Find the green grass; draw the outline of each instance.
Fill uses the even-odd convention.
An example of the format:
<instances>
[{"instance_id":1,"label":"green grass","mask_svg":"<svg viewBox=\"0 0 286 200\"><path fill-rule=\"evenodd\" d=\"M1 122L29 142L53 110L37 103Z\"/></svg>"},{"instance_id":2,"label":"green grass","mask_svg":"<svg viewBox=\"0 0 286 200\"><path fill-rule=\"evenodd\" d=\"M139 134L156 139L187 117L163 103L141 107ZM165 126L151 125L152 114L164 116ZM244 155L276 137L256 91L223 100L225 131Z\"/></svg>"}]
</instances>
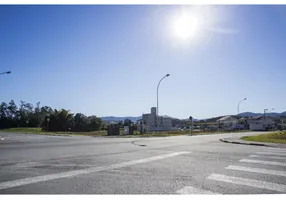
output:
<instances>
[{"instance_id":1,"label":"green grass","mask_svg":"<svg viewBox=\"0 0 286 200\"><path fill-rule=\"evenodd\" d=\"M243 140L249 141L262 142L275 143L279 143L286 144L286 131L282 132L277 132L273 133L263 134L252 136L247 136L240 138Z\"/></svg>"},{"instance_id":2,"label":"green grass","mask_svg":"<svg viewBox=\"0 0 286 200\"><path fill-rule=\"evenodd\" d=\"M32 134L49 135L58 135L75 136L105 136L107 132L105 131L101 131L83 132L46 132L44 131L40 128L35 128L24 127L20 128L16 128L2 129L0 131L3 132L17 132L27 134Z\"/></svg>"},{"instance_id":3,"label":"green grass","mask_svg":"<svg viewBox=\"0 0 286 200\"><path fill-rule=\"evenodd\" d=\"M17 128L1 129L0 131L3 132L21 132L25 133L23 132L30 133L45 133L40 129L42 128L35 128L23 127L19 127L21 128Z\"/></svg>"}]
</instances>

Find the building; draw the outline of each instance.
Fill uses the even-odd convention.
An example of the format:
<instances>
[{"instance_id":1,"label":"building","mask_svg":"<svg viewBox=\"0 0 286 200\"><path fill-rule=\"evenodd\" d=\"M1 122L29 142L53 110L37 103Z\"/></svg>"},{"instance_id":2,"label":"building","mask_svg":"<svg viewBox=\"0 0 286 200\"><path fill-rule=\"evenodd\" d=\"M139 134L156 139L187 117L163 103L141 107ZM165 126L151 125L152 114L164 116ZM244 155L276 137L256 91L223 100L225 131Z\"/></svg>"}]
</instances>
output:
<instances>
[{"instance_id":1,"label":"building","mask_svg":"<svg viewBox=\"0 0 286 200\"><path fill-rule=\"evenodd\" d=\"M170 117L162 116L158 116L158 118L157 119L156 112L156 107L152 107L151 109L151 113L145 114L142 115L142 119L137 121L137 130L138 130L142 133L153 131L158 131L171 130L172 128L172 120ZM158 124L156 123L157 121L158 123Z\"/></svg>"},{"instance_id":2,"label":"building","mask_svg":"<svg viewBox=\"0 0 286 200\"><path fill-rule=\"evenodd\" d=\"M225 116L217 120L218 125L219 123L219 127L220 127L224 130L240 130L245 129L244 124L239 123L239 120L236 118L232 116Z\"/></svg>"},{"instance_id":3,"label":"building","mask_svg":"<svg viewBox=\"0 0 286 200\"><path fill-rule=\"evenodd\" d=\"M269 116L256 116L258 117L253 117L248 119L247 122L249 125L250 130L259 131L267 130L271 129L275 127L275 122L274 118L273 118Z\"/></svg>"},{"instance_id":4,"label":"building","mask_svg":"<svg viewBox=\"0 0 286 200\"><path fill-rule=\"evenodd\" d=\"M221 125L225 126L226 127L234 126L238 124L238 122L239 122L237 118L230 116L225 116L221 118L216 121Z\"/></svg>"},{"instance_id":5,"label":"building","mask_svg":"<svg viewBox=\"0 0 286 200\"><path fill-rule=\"evenodd\" d=\"M159 128L163 129L164 130L171 130L172 128L172 118L164 116L159 116L158 121Z\"/></svg>"}]
</instances>

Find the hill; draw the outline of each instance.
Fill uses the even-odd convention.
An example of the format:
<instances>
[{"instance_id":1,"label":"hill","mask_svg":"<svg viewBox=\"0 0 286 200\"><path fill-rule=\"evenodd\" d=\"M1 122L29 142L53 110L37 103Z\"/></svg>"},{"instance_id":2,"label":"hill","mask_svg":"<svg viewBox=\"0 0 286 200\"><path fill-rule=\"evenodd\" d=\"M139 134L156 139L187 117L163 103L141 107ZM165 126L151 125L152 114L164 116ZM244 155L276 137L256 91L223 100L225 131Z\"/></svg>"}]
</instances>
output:
<instances>
[{"instance_id":1,"label":"hill","mask_svg":"<svg viewBox=\"0 0 286 200\"><path fill-rule=\"evenodd\" d=\"M246 112L238 114L238 116L245 117L254 117L263 115L265 114L263 113L255 113L249 112ZM285 112L277 113L273 112L271 113L267 113L264 115L268 116L272 117L276 117L278 118L282 116L286 116L286 110Z\"/></svg>"}]
</instances>

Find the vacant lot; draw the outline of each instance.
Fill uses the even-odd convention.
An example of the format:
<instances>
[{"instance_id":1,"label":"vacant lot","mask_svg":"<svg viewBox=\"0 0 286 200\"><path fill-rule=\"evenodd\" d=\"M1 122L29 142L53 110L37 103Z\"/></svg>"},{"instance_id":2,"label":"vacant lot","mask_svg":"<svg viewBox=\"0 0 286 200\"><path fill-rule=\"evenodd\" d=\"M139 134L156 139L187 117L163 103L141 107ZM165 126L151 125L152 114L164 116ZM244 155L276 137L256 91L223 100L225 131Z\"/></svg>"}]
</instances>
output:
<instances>
[{"instance_id":1,"label":"vacant lot","mask_svg":"<svg viewBox=\"0 0 286 200\"><path fill-rule=\"evenodd\" d=\"M241 138L241 139L249 141L263 142L276 143L281 143L286 144L286 131L282 131L284 132L278 132L266 134L262 134L253 136L246 136Z\"/></svg>"}]
</instances>

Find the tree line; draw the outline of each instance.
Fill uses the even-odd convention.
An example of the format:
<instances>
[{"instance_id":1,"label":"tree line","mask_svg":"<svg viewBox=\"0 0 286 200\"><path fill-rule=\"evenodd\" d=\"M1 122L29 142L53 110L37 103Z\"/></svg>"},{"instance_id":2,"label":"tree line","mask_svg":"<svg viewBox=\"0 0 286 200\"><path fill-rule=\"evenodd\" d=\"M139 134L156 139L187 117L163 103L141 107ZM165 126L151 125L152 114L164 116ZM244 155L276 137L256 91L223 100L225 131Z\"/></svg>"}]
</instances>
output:
<instances>
[{"instance_id":1,"label":"tree line","mask_svg":"<svg viewBox=\"0 0 286 200\"><path fill-rule=\"evenodd\" d=\"M12 99L9 103L2 102L0 106L0 129L8 128L23 127L37 127L41 128L45 131L72 131L76 132L83 131L96 131L106 129L107 125L103 121L102 119L94 115L90 116L87 116L81 113L71 113L69 110L61 109L60 110L54 109L48 106L41 106L39 101L35 106L32 104L24 101L20 101L18 107Z\"/></svg>"}]
</instances>

